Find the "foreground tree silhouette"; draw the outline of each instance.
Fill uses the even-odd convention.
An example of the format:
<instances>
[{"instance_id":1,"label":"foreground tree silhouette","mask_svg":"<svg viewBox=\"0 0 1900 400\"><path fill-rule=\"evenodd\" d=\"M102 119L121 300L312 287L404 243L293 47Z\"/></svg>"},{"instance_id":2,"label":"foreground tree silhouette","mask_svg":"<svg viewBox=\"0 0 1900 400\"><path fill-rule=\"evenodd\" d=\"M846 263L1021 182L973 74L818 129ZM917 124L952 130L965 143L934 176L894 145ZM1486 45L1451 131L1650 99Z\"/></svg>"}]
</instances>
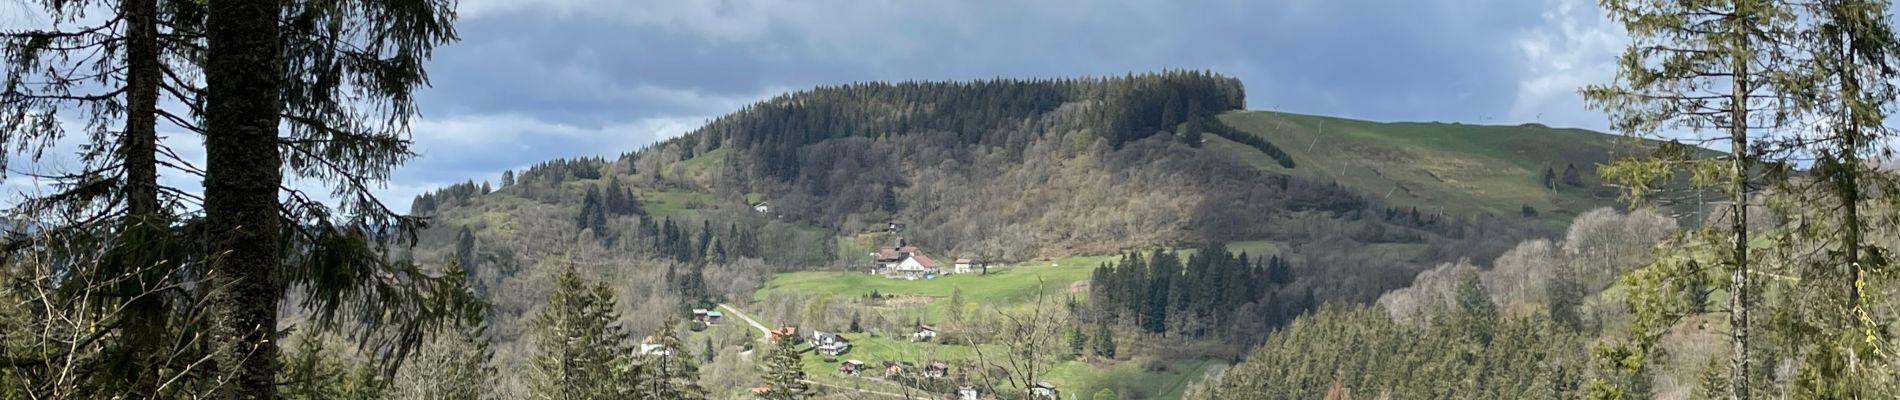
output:
<instances>
[{"instance_id":1,"label":"foreground tree silhouette","mask_svg":"<svg viewBox=\"0 0 1900 400\"><path fill-rule=\"evenodd\" d=\"M1721 159L1697 158L1690 147L1678 143L1662 146L1651 159L1619 161L1604 169L1605 174L1632 188L1631 197L1646 201L1647 189L1683 170L1693 171L1695 185L1716 188L1729 194L1729 211L1725 221L1728 246L1717 255L1729 273L1730 399L1749 399L1749 312L1753 295L1749 252L1748 211L1754 188L1751 183L1760 149L1751 146L1751 140L1788 125L1792 110L1781 99L1786 97L1787 55L1778 45L1793 38L1796 19L1788 3L1777 0L1727 0L1692 2L1658 2L1627 0L1603 0L1602 8L1628 31L1633 41L1618 60L1618 75L1614 83L1585 87L1582 92L1590 106L1609 113L1613 128L1632 136L1656 135L1676 130L1715 130L1723 134L1712 142L1727 142L1730 151ZM1635 357L1620 357L1641 363L1643 353L1653 346L1656 334L1644 331L1616 352ZM1632 310L1657 314L1655 327L1636 323L1637 330L1666 327L1680 311ZM1622 397L1614 388L1599 385L1594 395L1613 398ZM1642 369L1642 365L1617 365L1626 375ZM1704 235L1719 234L1705 229Z\"/></svg>"}]
</instances>

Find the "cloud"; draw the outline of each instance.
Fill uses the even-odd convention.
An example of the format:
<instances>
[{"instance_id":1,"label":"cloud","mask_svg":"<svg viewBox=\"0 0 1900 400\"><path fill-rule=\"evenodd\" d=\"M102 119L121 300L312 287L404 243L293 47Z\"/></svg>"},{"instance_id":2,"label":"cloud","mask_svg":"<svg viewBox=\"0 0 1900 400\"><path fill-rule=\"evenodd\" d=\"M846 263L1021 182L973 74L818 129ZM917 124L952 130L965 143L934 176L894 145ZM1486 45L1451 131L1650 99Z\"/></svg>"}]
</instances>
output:
<instances>
[{"instance_id":1,"label":"cloud","mask_svg":"<svg viewBox=\"0 0 1900 400\"><path fill-rule=\"evenodd\" d=\"M1585 85L1611 82L1615 75L1615 57L1629 41L1622 28L1606 18L1592 3L1585 0L1551 0L1546 2L1553 7L1542 15L1543 25L1522 34L1514 42L1521 56L1523 70L1519 76L1516 94L1510 109L1510 118L1518 120L1533 120L1555 125L1600 128L1607 125L1602 114L1587 109L1577 91Z\"/></svg>"},{"instance_id":2,"label":"cloud","mask_svg":"<svg viewBox=\"0 0 1900 400\"><path fill-rule=\"evenodd\" d=\"M886 0L745 1L737 0L464 0L459 3L461 42L439 49L428 66L433 87L417 94L423 114L414 129L421 157L398 171L388 193L412 193L418 187L476 178L493 179L502 171L556 158L617 155L689 130L707 120L786 91L863 81L942 80L1108 76L1167 69L1205 69L1237 77L1246 84L1251 107L1389 121L1544 122L1558 125L1601 127L1602 117L1583 109L1575 88L1611 77L1607 65L1622 39L1588 0L1232 0L970 1L926 2Z\"/></svg>"}]
</instances>

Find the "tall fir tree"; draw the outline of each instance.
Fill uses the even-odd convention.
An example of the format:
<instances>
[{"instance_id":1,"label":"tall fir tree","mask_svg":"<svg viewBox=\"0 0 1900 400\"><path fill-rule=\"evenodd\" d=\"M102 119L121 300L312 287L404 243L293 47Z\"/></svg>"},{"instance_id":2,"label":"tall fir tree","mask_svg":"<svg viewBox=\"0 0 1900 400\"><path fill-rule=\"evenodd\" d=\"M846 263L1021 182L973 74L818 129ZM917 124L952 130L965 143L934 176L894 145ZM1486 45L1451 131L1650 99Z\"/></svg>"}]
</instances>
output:
<instances>
[{"instance_id":1,"label":"tall fir tree","mask_svg":"<svg viewBox=\"0 0 1900 400\"><path fill-rule=\"evenodd\" d=\"M812 398L816 395L816 390L806 381L801 353L795 348L793 337L774 337L765 361L763 378L764 386L754 391L757 397L766 400L800 400Z\"/></svg>"},{"instance_id":2,"label":"tall fir tree","mask_svg":"<svg viewBox=\"0 0 1900 400\"><path fill-rule=\"evenodd\" d=\"M529 362L529 393L531 398L550 400L584 400L617 398L626 388L620 377L625 376L623 371L616 371L629 363L624 357L632 352L625 344L625 339L616 324L617 317L611 290L606 284L590 282L583 278L569 265L557 273L555 290L548 297L546 307L529 323L535 337L536 350Z\"/></svg>"}]
</instances>

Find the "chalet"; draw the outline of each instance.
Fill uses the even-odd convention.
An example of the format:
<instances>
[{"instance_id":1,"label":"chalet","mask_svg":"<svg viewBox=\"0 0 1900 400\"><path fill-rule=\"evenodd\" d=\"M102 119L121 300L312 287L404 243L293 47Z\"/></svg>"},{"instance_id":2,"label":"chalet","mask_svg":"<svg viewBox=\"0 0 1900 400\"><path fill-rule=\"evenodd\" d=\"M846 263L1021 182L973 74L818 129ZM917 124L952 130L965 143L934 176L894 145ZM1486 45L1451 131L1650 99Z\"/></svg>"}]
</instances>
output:
<instances>
[{"instance_id":1,"label":"chalet","mask_svg":"<svg viewBox=\"0 0 1900 400\"><path fill-rule=\"evenodd\" d=\"M751 206L754 211L760 213L770 213L771 203L764 201L760 202L756 203Z\"/></svg>"},{"instance_id":2,"label":"chalet","mask_svg":"<svg viewBox=\"0 0 1900 400\"><path fill-rule=\"evenodd\" d=\"M816 349L818 353L831 356L836 356L844 354L848 352L851 346L850 342L842 336L837 334L815 330L811 340L816 344Z\"/></svg>"},{"instance_id":3,"label":"chalet","mask_svg":"<svg viewBox=\"0 0 1900 400\"><path fill-rule=\"evenodd\" d=\"M859 376L863 370L865 365L862 361L853 359L854 360L848 360L840 364L839 371L842 374L850 376Z\"/></svg>"},{"instance_id":4,"label":"chalet","mask_svg":"<svg viewBox=\"0 0 1900 400\"><path fill-rule=\"evenodd\" d=\"M977 267L976 263L972 259L966 258L959 258L955 260L951 273L955 273L959 274L966 273L970 273L975 271Z\"/></svg>"},{"instance_id":5,"label":"chalet","mask_svg":"<svg viewBox=\"0 0 1900 400\"><path fill-rule=\"evenodd\" d=\"M980 400L981 393L979 389L972 385L966 385L961 385L957 388L956 392L958 400Z\"/></svg>"},{"instance_id":6,"label":"chalet","mask_svg":"<svg viewBox=\"0 0 1900 400\"><path fill-rule=\"evenodd\" d=\"M1047 382L1038 382L1029 389L1032 397L1052 400L1059 399L1059 389L1054 385Z\"/></svg>"},{"instance_id":7,"label":"chalet","mask_svg":"<svg viewBox=\"0 0 1900 400\"><path fill-rule=\"evenodd\" d=\"M721 313L716 309L693 309L693 320L698 320L704 324L718 324L718 320L722 320L722 318L726 318L726 313Z\"/></svg>"},{"instance_id":8,"label":"chalet","mask_svg":"<svg viewBox=\"0 0 1900 400\"><path fill-rule=\"evenodd\" d=\"M913 341L927 341L935 339L938 335L935 327L930 325L919 325L916 330L911 336Z\"/></svg>"},{"instance_id":9,"label":"chalet","mask_svg":"<svg viewBox=\"0 0 1900 400\"><path fill-rule=\"evenodd\" d=\"M923 368L923 377L931 379L940 379L945 377L948 375L949 367L946 363L939 361L932 361Z\"/></svg>"}]
</instances>

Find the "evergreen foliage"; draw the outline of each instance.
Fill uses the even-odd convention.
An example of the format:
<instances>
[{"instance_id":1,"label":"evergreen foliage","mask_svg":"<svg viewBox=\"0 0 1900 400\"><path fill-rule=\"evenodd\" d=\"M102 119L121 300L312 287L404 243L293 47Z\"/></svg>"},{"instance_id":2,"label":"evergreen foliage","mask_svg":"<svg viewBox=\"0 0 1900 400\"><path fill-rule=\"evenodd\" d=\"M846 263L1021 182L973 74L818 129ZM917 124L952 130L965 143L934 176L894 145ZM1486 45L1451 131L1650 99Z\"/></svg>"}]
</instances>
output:
<instances>
[{"instance_id":1,"label":"evergreen foliage","mask_svg":"<svg viewBox=\"0 0 1900 400\"><path fill-rule=\"evenodd\" d=\"M1126 254L1117 264L1099 266L1091 275L1091 301L1106 319L1132 323L1149 333L1165 334L1172 333L1195 337L1225 333L1237 326L1277 326L1288 316L1296 314L1308 305L1285 304L1276 296L1280 289L1294 282L1293 269L1288 261L1276 256L1255 260L1228 252L1222 244L1206 245L1183 263L1174 252L1157 250L1145 257L1138 253ZM1242 310L1255 310L1251 316ZM1230 332L1246 336L1247 332Z\"/></svg>"},{"instance_id":2,"label":"evergreen foliage","mask_svg":"<svg viewBox=\"0 0 1900 400\"><path fill-rule=\"evenodd\" d=\"M612 292L606 285L585 280L570 266L557 273L555 290L549 296L545 307L534 319L531 326L535 333L536 352L530 360L530 398L556 400L606 399L618 398L628 383L617 380L624 375L616 369L627 364L625 357L634 352L625 343L625 337L619 330Z\"/></svg>"},{"instance_id":3,"label":"evergreen foliage","mask_svg":"<svg viewBox=\"0 0 1900 400\"><path fill-rule=\"evenodd\" d=\"M1581 399L1580 389L1588 366L1583 338L1540 317L1512 318L1500 317L1478 289L1476 297L1461 289L1461 307L1446 322L1417 326L1392 321L1385 311L1372 307L1327 308L1297 318L1285 328L1274 332L1258 350L1220 377L1200 399L1264 399L1325 398L1331 392L1351 392L1358 396L1399 399L1425 398L1542 399ZM1490 324L1484 331L1493 334L1475 335L1468 328L1482 322Z\"/></svg>"},{"instance_id":4,"label":"evergreen foliage","mask_svg":"<svg viewBox=\"0 0 1900 400\"><path fill-rule=\"evenodd\" d=\"M767 400L801 400L814 397L816 393L815 388L805 381L802 357L794 343L794 338L786 337L772 338L772 345L765 357L764 370L764 386L755 392L759 398Z\"/></svg>"}]
</instances>

